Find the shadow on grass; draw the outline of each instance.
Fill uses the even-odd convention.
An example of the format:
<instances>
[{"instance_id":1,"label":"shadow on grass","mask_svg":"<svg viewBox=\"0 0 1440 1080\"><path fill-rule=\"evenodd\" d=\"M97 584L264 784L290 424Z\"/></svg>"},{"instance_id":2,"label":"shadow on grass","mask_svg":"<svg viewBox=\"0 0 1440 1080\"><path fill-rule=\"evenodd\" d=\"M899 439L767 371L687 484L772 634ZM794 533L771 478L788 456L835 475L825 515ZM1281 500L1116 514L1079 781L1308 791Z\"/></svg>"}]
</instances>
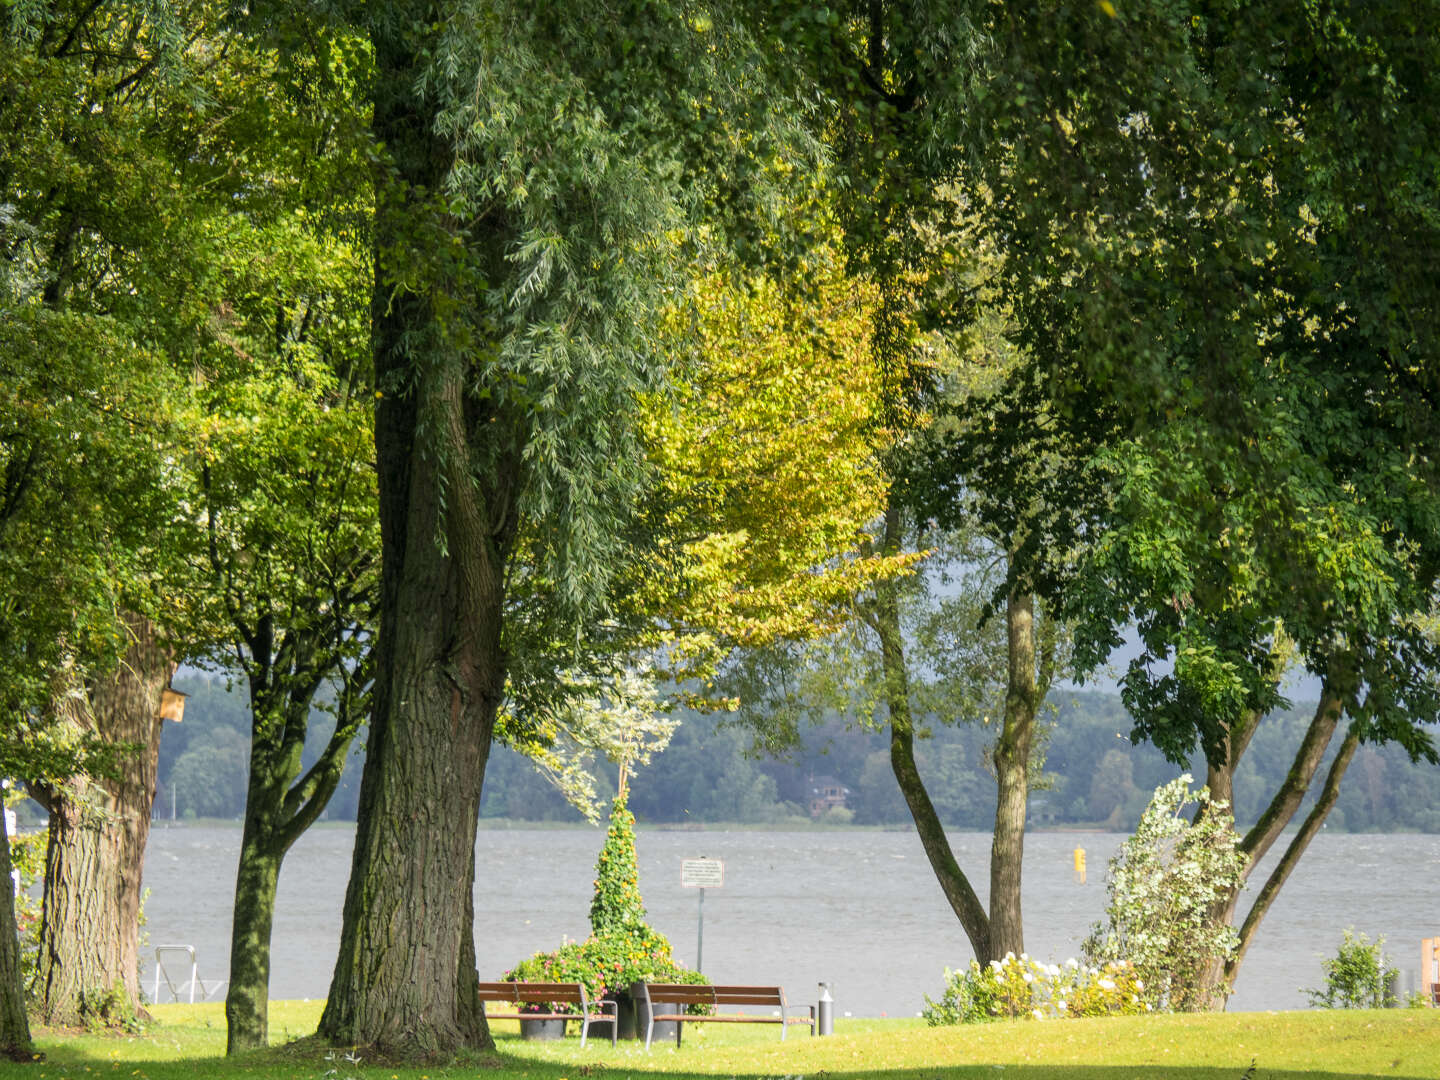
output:
<instances>
[{"instance_id":1,"label":"shadow on grass","mask_svg":"<svg viewBox=\"0 0 1440 1080\"><path fill-rule=\"evenodd\" d=\"M110 1039L90 1038L46 1044L46 1062L19 1066L0 1062L0 1076L50 1080L98 1080L109 1075L121 1080L216 1080L238 1076L295 1080L533 1080L712 1080L719 1075L732 1080L998 1080L1263 1080L1376 1080L1380 1078L1440 1076L1440 1064L1400 1059L1383 1071L1358 1072L1266 1067L1263 1060L1234 1065L1086 1064L1027 1064L986 1062L886 1065L884 1044L872 1042L866 1055L876 1059L856 1067L836 1068L800 1060L757 1063L747 1070L730 1061L707 1061L706 1048L646 1053L637 1047L594 1045L559 1059L540 1059L520 1050L518 1038L501 1037L494 1052L470 1052L449 1063L400 1065L324 1048L310 1040L227 1059L220 1055L171 1059L127 1054L122 1061L105 1048Z\"/></svg>"},{"instance_id":2,"label":"shadow on grass","mask_svg":"<svg viewBox=\"0 0 1440 1080\"><path fill-rule=\"evenodd\" d=\"M777 1039L772 1030L743 1030L750 1025L702 1025L686 1032L683 1048L659 1044L648 1053L641 1044L593 1041L582 1050L573 1031L563 1042L522 1042L513 1025L499 1025L495 1052L470 1054L445 1064L386 1062L363 1050L351 1055L309 1037L226 1060L224 1018L218 1009L174 1009L142 1037L67 1036L60 1032L37 1040L50 1059L44 1065L0 1065L0 1078L25 1075L33 1080L211 1080L240 1076L268 1080L703 1080L717 1076L745 1080L863 1080L949 1080L953 1078L1040 1080L1284 1080L1295 1078L1440 1080L1440 1010L1403 1010L1125 1017L1040 1024L1022 1021L932 1029L912 1020L847 1020L832 1037ZM272 1032L314 1031L318 1003L272 1007Z\"/></svg>"}]
</instances>

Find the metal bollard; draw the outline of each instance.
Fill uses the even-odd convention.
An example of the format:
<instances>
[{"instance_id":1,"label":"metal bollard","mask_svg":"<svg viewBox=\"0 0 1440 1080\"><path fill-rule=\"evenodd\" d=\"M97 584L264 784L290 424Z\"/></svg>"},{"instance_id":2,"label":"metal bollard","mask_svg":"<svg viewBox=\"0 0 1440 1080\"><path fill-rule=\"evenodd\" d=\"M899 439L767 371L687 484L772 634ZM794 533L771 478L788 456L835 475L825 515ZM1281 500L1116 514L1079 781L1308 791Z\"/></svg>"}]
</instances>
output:
<instances>
[{"instance_id":1,"label":"metal bollard","mask_svg":"<svg viewBox=\"0 0 1440 1080\"><path fill-rule=\"evenodd\" d=\"M822 982L818 984L820 993L817 1006L816 1023L816 1036L829 1036L833 1034L833 1001L828 983Z\"/></svg>"},{"instance_id":2,"label":"metal bollard","mask_svg":"<svg viewBox=\"0 0 1440 1080\"><path fill-rule=\"evenodd\" d=\"M1387 987L1395 998L1397 1007L1406 1007L1413 996L1419 993L1419 974L1413 967L1387 972L1387 978L1396 977L1395 985Z\"/></svg>"}]
</instances>

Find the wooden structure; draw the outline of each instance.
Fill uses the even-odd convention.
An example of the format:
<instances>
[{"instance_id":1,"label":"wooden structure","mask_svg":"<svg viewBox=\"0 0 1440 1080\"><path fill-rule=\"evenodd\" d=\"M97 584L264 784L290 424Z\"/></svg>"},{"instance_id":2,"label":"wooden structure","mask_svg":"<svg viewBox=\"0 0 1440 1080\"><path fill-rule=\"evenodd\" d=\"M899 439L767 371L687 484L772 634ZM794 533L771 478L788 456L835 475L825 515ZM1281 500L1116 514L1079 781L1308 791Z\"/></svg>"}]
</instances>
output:
<instances>
[{"instance_id":1,"label":"wooden structure","mask_svg":"<svg viewBox=\"0 0 1440 1080\"><path fill-rule=\"evenodd\" d=\"M1421 990L1431 1005L1440 1006L1440 937L1423 939L1421 945L1421 963L1420 976Z\"/></svg>"},{"instance_id":2,"label":"wooden structure","mask_svg":"<svg viewBox=\"0 0 1440 1080\"><path fill-rule=\"evenodd\" d=\"M177 723L182 722L184 713L187 694L168 687L162 690L161 702L159 715L161 719L172 721Z\"/></svg>"},{"instance_id":3,"label":"wooden structure","mask_svg":"<svg viewBox=\"0 0 1440 1080\"><path fill-rule=\"evenodd\" d=\"M609 999L591 1003L582 983L501 982L479 982L478 987L481 1005L487 1021L500 1019L527 1020L579 1020L581 1024L581 1048L585 1046L589 1025L594 1024L609 1024L613 1048L616 1043L618 1032L618 1003ZM490 1002L510 1003L516 1006L516 1011L491 1013L486 1005ZM554 1011L557 1006L579 1006L579 1012ZM541 1007L546 1011L519 1011L526 1005Z\"/></svg>"},{"instance_id":4,"label":"wooden structure","mask_svg":"<svg viewBox=\"0 0 1440 1080\"><path fill-rule=\"evenodd\" d=\"M645 1047L651 1047L655 1022L674 1021L676 1033L676 1046L680 1045L684 1023L771 1023L780 1025L782 1041L790 1024L808 1024L814 1036L816 1020L815 1006L808 1006L808 1016L789 1016L783 988L776 986L750 986L644 983L643 987L644 1001L644 1015L648 1016ZM778 1015L763 1015L752 1013L721 1013L721 1009L737 1006L765 1006L779 1010ZM687 1011L689 1006L707 1006L716 1011L710 1013L694 1013Z\"/></svg>"}]
</instances>

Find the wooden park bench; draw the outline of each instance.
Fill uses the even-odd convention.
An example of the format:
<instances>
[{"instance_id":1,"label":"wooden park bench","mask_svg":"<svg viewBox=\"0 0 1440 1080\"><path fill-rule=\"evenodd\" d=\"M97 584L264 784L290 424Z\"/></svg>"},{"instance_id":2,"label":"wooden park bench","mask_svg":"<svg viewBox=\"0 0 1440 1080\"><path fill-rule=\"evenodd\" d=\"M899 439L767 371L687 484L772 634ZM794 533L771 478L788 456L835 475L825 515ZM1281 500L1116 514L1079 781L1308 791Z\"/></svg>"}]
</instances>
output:
<instances>
[{"instance_id":1,"label":"wooden park bench","mask_svg":"<svg viewBox=\"0 0 1440 1080\"><path fill-rule=\"evenodd\" d=\"M593 1023L610 1025L612 1047L616 1044L618 1023L618 1006L615 1001L603 1000L591 1004L583 984L577 982L555 983L502 981L498 982L479 982L478 987L482 1010L487 1021L500 1019L515 1020L579 1020L581 1024L581 1048L585 1046L589 1026ZM513 1003L518 1006L560 1004L579 1005L579 1012L552 1013L519 1011L493 1014L486 1006L487 1002Z\"/></svg>"},{"instance_id":2,"label":"wooden park bench","mask_svg":"<svg viewBox=\"0 0 1440 1080\"><path fill-rule=\"evenodd\" d=\"M650 1048L656 1022L674 1021L676 1031L676 1045L680 1046L683 1024L687 1022L712 1023L772 1023L781 1025L781 1037L783 1041L790 1024L809 1024L813 1037L815 1030L815 1005L808 1006L808 1016L789 1016L783 988L775 986L700 985L694 984L645 983L643 992L646 1000L648 1019L645 1047ZM724 1012L719 1010L736 1006L765 1006L779 1010L779 1015ZM710 1006L715 1012L702 1014L686 1012L686 1006Z\"/></svg>"}]
</instances>

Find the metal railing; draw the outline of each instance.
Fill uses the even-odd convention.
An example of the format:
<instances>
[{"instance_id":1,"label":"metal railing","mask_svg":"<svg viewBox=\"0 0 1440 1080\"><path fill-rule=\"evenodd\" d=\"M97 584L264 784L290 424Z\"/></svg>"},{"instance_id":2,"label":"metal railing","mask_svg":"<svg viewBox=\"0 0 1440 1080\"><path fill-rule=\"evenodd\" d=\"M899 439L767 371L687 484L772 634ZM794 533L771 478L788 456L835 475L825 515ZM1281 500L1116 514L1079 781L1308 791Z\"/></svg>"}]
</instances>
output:
<instances>
[{"instance_id":1,"label":"metal railing","mask_svg":"<svg viewBox=\"0 0 1440 1080\"><path fill-rule=\"evenodd\" d=\"M160 945L155 948L155 982L151 1001L159 1004L162 981L173 1001L180 1002L182 992L188 991L188 1001L193 1004L196 1000L196 992L198 987L201 1002L208 1000L227 985L228 980L220 980L207 985L199 978L196 951L192 945ZM184 954L189 960L189 980L177 983L166 966L164 958L166 954Z\"/></svg>"}]
</instances>

